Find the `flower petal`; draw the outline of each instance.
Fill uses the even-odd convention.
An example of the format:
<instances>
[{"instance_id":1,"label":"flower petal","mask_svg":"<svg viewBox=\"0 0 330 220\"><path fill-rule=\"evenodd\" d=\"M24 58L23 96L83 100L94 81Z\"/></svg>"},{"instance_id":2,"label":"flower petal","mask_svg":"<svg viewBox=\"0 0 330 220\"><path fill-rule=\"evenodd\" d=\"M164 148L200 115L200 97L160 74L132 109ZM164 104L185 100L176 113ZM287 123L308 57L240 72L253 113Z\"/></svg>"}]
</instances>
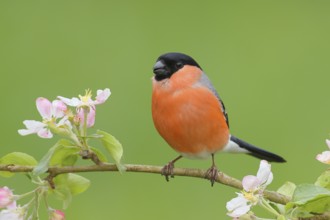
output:
<instances>
[{"instance_id":1,"label":"flower petal","mask_svg":"<svg viewBox=\"0 0 330 220\"><path fill-rule=\"evenodd\" d=\"M89 112L87 116L87 126L88 128L93 126L95 122L95 108L91 108L90 107ZM86 111L86 109L82 108L81 108L77 110L77 117L79 120L80 127L81 126L85 125L84 124L84 117L85 119L84 111Z\"/></svg>"},{"instance_id":2,"label":"flower petal","mask_svg":"<svg viewBox=\"0 0 330 220\"><path fill-rule=\"evenodd\" d=\"M249 212L251 207L251 205L247 205L239 207L232 212L226 214L229 216L235 218L237 218Z\"/></svg>"},{"instance_id":3,"label":"flower petal","mask_svg":"<svg viewBox=\"0 0 330 220\"><path fill-rule=\"evenodd\" d=\"M250 175L246 176L245 176L242 181L242 184L245 191L251 192L255 191L259 187L261 183L259 179L256 176Z\"/></svg>"},{"instance_id":4,"label":"flower petal","mask_svg":"<svg viewBox=\"0 0 330 220\"><path fill-rule=\"evenodd\" d=\"M68 116L64 116L57 124L58 127L66 125L71 129L72 129L72 126L69 120L68 121Z\"/></svg>"},{"instance_id":5,"label":"flower petal","mask_svg":"<svg viewBox=\"0 0 330 220\"><path fill-rule=\"evenodd\" d=\"M262 185L267 186L272 182L273 178L273 174L271 171L270 174L267 180L267 181Z\"/></svg>"},{"instance_id":6,"label":"flower petal","mask_svg":"<svg viewBox=\"0 0 330 220\"><path fill-rule=\"evenodd\" d=\"M318 160L323 163L328 164L330 164L330 151L326 151L322 152L323 153L317 155L316 158Z\"/></svg>"},{"instance_id":7,"label":"flower petal","mask_svg":"<svg viewBox=\"0 0 330 220\"><path fill-rule=\"evenodd\" d=\"M53 135L50 131L49 129L45 128L42 129L37 132L37 133L39 137L44 138L52 138L53 136Z\"/></svg>"},{"instance_id":8,"label":"flower petal","mask_svg":"<svg viewBox=\"0 0 330 220\"><path fill-rule=\"evenodd\" d=\"M93 126L95 122L95 117L96 113L95 108L90 108L89 112L87 116L87 126L88 128Z\"/></svg>"},{"instance_id":9,"label":"flower petal","mask_svg":"<svg viewBox=\"0 0 330 220\"><path fill-rule=\"evenodd\" d=\"M35 133L37 133L32 130L24 129L20 129L19 128L18 133L23 136L29 135Z\"/></svg>"},{"instance_id":10,"label":"flower petal","mask_svg":"<svg viewBox=\"0 0 330 220\"><path fill-rule=\"evenodd\" d=\"M57 96L57 98L64 102L66 104L70 106L76 107L80 105L82 103L81 100L75 97L71 98L71 99L60 96Z\"/></svg>"},{"instance_id":11,"label":"flower petal","mask_svg":"<svg viewBox=\"0 0 330 220\"><path fill-rule=\"evenodd\" d=\"M51 102L47 99L42 97L38 97L40 98L37 98L36 103L37 108L39 112L42 117L43 118L50 119L52 115L51 116L52 112L52 106Z\"/></svg>"},{"instance_id":12,"label":"flower petal","mask_svg":"<svg viewBox=\"0 0 330 220\"><path fill-rule=\"evenodd\" d=\"M16 201L14 201L10 204L6 207L6 208L10 210L11 209L16 209L17 208L17 204Z\"/></svg>"},{"instance_id":13,"label":"flower petal","mask_svg":"<svg viewBox=\"0 0 330 220\"><path fill-rule=\"evenodd\" d=\"M26 216L25 210L19 207L15 209L5 209L1 210L0 215L0 220L24 220L25 214Z\"/></svg>"},{"instance_id":14,"label":"flower petal","mask_svg":"<svg viewBox=\"0 0 330 220\"><path fill-rule=\"evenodd\" d=\"M326 143L330 150L330 140L326 139Z\"/></svg>"},{"instance_id":15,"label":"flower petal","mask_svg":"<svg viewBox=\"0 0 330 220\"><path fill-rule=\"evenodd\" d=\"M257 173L257 177L259 180L261 184L265 184L266 183L270 184L272 180L272 177L270 182L268 181L271 174L271 165L265 160L261 160L260 163L259 169Z\"/></svg>"},{"instance_id":16,"label":"flower petal","mask_svg":"<svg viewBox=\"0 0 330 220\"><path fill-rule=\"evenodd\" d=\"M109 88L104 89L106 90L97 90L97 94L96 99L94 103L97 104L101 104L105 102L109 97L111 94L111 92Z\"/></svg>"},{"instance_id":17,"label":"flower petal","mask_svg":"<svg viewBox=\"0 0 330 220\"><path fill-rule=\"evenodd\" d=\"M20 129L19 128L18 133L23 136L36 133L40 130L46 126L44 123L38 121L32 120L26 120L24 121L23 122L24 126L25 125L27 129Z\"/></svg>"},{"instance_id":18,"label":"flower petal","mask_svg":"<svg viewBox=\"0 0 330 220\"><path fill-rule=\"evenodd\" d=\"M242 206L247 204L247 200L245 199L243 195L239 194L238 196L232 199L228 202L226 203L226 207L228 211L232 211L238 207Z\"/></svg>"},{"instance_id":19,"label":"flower petal","mask_svg":"<svg viewBox=\"0 0 330 220\"><path fill-rule=\"evenodd\" d=\"M227 214L228 216L235 217L239 217L247 213L250 209L251 205L246 204L249 202L241 195L237 196L239 197L234 198L228 202L227 201L226 207L229 212Z\"/></svg>"},{"instance_id":20,"label":"flower petal","mask_svg":"<svg viewBox=\"0 0 330 220\"><path fill-rule=\"evenodd\" d=\"M45 127L43 126L47 126L45 124L39 121L31 120L24 120L23 123L26 127L27 129L31 129L40 130L38 129Z\"/></svg>"},{"instance_id":21,"label":"flower petal","mask_svg":"<svg viewBox=\"0 0 330 220\"><path fill-rule=\"evenodd\" d=\"M8 206L11 206L12 203L14 203L13 193L12 192L9 188L5 186L5 187L0 188L0 208L4 208Z\"/></svg>"},{"instance_id":22,"label":"flower petal","mask_svg":"<svg viewBox=\"0 0 330 220\"><path fill-rule=\"evenodd\" d=\"M64 116L65 114L66 109L67 111L67 107L63 101L58 100L54 100L52 103L52 111L53 109L52 115L56 118L60 118Z\"/></svg>"}]
</instances>

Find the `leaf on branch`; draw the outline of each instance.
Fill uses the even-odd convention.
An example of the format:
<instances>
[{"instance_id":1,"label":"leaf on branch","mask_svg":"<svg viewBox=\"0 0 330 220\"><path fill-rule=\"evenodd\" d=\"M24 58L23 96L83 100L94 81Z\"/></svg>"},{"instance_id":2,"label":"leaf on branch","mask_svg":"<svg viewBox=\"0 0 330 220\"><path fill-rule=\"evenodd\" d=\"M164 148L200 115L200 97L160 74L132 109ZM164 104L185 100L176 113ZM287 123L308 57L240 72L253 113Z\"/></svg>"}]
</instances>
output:
<instances>
[{"instance_id":1,"label":"leaf on branch","mask_svg":"<svg viewBox=\"0 0 330 220\"><path fill-rule=\"evenodd\" d=\"M294 183L290 182L287 182L281 186L277 191L279 193L286 196L291 197L292 197L294 192L296 188L296 185Z\"/></svg>"},{"instance_id":2,"label":"leaf on branch","mask_svg":"<svg viewBox=\"0 0 330 220\"><path fill-rule=\"evenodd\" d=\"M100 161L102 162L106 162L108 161L106 156L98 149L94 147L90 147L90 150L94 152L97 156Z\"/></svg>"},{"instance_id":3,"label":"leaf on branch","mask_svg":"<svg viewBox=\"0 0 330 220\"><path fill-rule=\"evenodd\" d=\"M120 161L123 154L123 149L121 144L115 137L108 133L100 130L98 130L97 133L98 134L103 136L100 138L102 143L105 148L110 154L115 161L116 164L119 171L121 172L125 170L125 166L121 165Z\"/></svg>"},{"instance_id":4,"label":"leaf on branch","mask_svg":"<svg viewBox=\"0 0 330 220\"><path fill-rule=\"evenodd\" d=\"M287 182L281 186L277 191L277 192L290 198L292 198L294 192L296 188L296 185L294 183L290 182ZM271 202L270 204L278 213L285 214L287 210L289 210L293 207L291 206L287 206L280 204ZM277 218L281 218L283 217L282 215Z\"/></svg>"},{"instance_id":5,"label":"leaf on branch","mask_svg":"<svg viewBox=\"0 0 330 220\"><path fill-rule=\"evenodd\" d=\"M326 189L322 187L311 184L302 184L297 186L295 191L294 192L292 202L288 203L286 207L296 207L302 212L316 213L320 213L329 212L330 210L330 190Z\"/></svg>"},{"instance_id":6,"label":"leaf on branch","mask_svg":"<svg viewBox=\"0 0 330 220\"><path fill-rule=\"evenodd\" d=\"M71 166L75 164L79 156L79 154L80 148L76 146L65 146L61 145L55 150L50 160L49 165L52 166Z\"/></svg>"},{"instance_id":7,"label":"leaf on branch","mask_svg":"<svg viewBox=\"0 0 330 220\"><path fill-rule=\"evenodd\" d=\"M72 146L73 145L70 141L65 139L61 139L52 147L48 150L48 151L39 162L37 166L34 169L32 174L39 175L46 172L48 169L51 159L55 152L56 151L60 148Z\"/></svg>"},{"instance_id":8,"label":"leaf on branch","mask_svg":"<svg viewBox=\"0 0 330 220\"><path fill-rule=\"evenodd\" d=\"M69 208L68 207L72 200L72 195L68 187L64 185L63 186L59 186L55 188L57 189L51 191L50 194L52 194L56 197L55 198L63 202L63 209Z\"/></svg>"},{"instance_id":9,"label":"leaf on branch","mask_svg":"<svg viewBox=\"0 0 330 220\"><path fill-rule=\"evenodd\" d=\"M329 190L330 190L330 170L327 170L320 175L315 183L315 185L323 187Z\"/></svg>"},{"instance_id":10,"label":"leaf on branch","mask_svg":"<svg viewBox=\"0 0 330 220\"><path fill-rule=\"evenodd\" d=\"M90 185L90 180L82 176L76 174L70 173L68 174L62 174L55 177L54 180L55 185L55 189L50 189L50 193L54 193L55 197L60 200L63 201L63 208L67 208L70 203L72 199L72 196L82 193L87 190Z\"/></svg>"},{"instance_id":11,"label":"leaf on branch","mask_svg":"<svg viewBox=\"0 0 330 220\"><path fill-rule=\"evenodd\" d=\"M0 164L9 165L13 164L16 165L31 166L35 166L38 162L31 156L25 153L19 152L12 152L0 158ZM10 177L14 175L14 173L9 172L5 171L1 171L0 174L0 176L6 177Z\"/></svg>"}]
</instances>

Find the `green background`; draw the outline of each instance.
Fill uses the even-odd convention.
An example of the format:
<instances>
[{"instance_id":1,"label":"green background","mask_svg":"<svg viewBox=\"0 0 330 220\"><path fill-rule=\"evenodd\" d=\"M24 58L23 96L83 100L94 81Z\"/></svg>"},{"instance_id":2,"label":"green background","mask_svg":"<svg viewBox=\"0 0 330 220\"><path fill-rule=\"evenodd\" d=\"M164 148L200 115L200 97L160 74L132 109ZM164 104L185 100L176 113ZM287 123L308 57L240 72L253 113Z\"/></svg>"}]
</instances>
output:
<instances>
[{"instance_id":1,"label":"green background","mask_svg":"<svg viewBox=\"0 0 330 220\"><path fill-rule=\"evenodd\" d=\"M330 38L330 2L326 0L304 1L237 0L233 1L103 1L69 1L59 0L29 1L1 0L0 5L0 93L1 101L0 120L1 124L0 155L15 151L26 152L39 159L59 137L49 140L41 139L34 135L21 138L16 131L23 127L22 121L26 119L41 119L35 107L35 98L42 96L52 100L58 95L72 97L83 93L88 88L94 90L109 87L113 93L105 105L97 107L96 128L107 131L117 137L124 146L124 163L163 165L178 155L159 136L153 126L150 107L152 67L159 54L171 51L185 52L195 58L209 76L225 103L229 114L232 133L241 138L283 156L289 161L285 164L273 164L274 181L268 188L275 190L287 180L297 183L313 182L326 167L314 159L317 154L327 149L324 140L329 137L330 126L329 122ZM159 175L126 173L122 175L115 173L89 173L83 175L93 181L88 191L73 198L73 202L65 212L68 219L227 219L225 205L235 194L237 190L217 184L213 188L208 181L184 177L177 177L168 183ZM248 174L256 174L260 161L245 155L218 154L216 158L218 167L224 172L239 179ZM22 174L10 179L0 178L0 185L7 185L15 189L15 194L21 194L34 187ZM211 162L184 159L177 163L177 167L208 168ZM52 206L60 208L60 204L56 202Z\"/></svg>"}]
</instances>

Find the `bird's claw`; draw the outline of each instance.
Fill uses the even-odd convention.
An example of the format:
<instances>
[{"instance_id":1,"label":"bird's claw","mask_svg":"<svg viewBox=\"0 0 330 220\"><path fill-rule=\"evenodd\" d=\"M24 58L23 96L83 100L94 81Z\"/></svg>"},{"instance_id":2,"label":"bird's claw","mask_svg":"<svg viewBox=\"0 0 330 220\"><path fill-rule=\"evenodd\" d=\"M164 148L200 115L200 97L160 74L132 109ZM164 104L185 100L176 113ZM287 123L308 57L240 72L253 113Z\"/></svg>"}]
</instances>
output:
<instances>
[{"instance_id":1,"label":"bird's claw","mask_svg":"<svg viewBox=\"0 0 330 220\"><path fill-rule=\"evenodd\" d=\"M165 176L166 181L169 181L169 177L174 178L174 163L172 162L170 162L162 168L161 173L162 176Z\"/></svg>"},{"instance_id":2,"label":"bird's claw","mask_svg":"<svg viewBox=\"0 0 330 220\"><path fill-rule=\"evenodd\" d=\"M210 180L211 184L211 186L213 186L215 182L216 178L217 179L219 171L218 170L216 166L213 166L209 168L206 173L205 178Z\"/></svg>"}]
</instances>

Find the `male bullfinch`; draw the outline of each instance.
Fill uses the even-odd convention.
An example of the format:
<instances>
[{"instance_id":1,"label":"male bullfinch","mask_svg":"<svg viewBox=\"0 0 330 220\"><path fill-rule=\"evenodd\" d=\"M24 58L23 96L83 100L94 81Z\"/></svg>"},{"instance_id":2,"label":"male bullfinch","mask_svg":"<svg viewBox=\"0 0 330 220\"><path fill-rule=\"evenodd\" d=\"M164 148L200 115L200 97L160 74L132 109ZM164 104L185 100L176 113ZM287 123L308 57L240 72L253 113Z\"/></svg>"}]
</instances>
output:
<instances>
[{"instance_id":1,"label":"male bullfinch","mask_svg":"<svg viewBox=\"0 0 330 220\"><path fill-rule=\"evenodd\" d=\"M162 170L162 174L169 180L169 176L173 178L173 173L174 163L182 157L193 158L212 158L212 165L208 170L205 178L210 179L212 186L218 174L218 170L214 161L214 154L218 152L246 153L258 158L273 162L286 162L283 158L277 155L254 146L230 134L228 116L223 102L207 76L197 62L190 56L180 53L167 53L160 56L157 60L153 68L154 76L152 80L153 87L152 94L152 115L154 124L158 132L173 149L179 153L178 157L168 163Z\"/></svg>"}]
</instances>

